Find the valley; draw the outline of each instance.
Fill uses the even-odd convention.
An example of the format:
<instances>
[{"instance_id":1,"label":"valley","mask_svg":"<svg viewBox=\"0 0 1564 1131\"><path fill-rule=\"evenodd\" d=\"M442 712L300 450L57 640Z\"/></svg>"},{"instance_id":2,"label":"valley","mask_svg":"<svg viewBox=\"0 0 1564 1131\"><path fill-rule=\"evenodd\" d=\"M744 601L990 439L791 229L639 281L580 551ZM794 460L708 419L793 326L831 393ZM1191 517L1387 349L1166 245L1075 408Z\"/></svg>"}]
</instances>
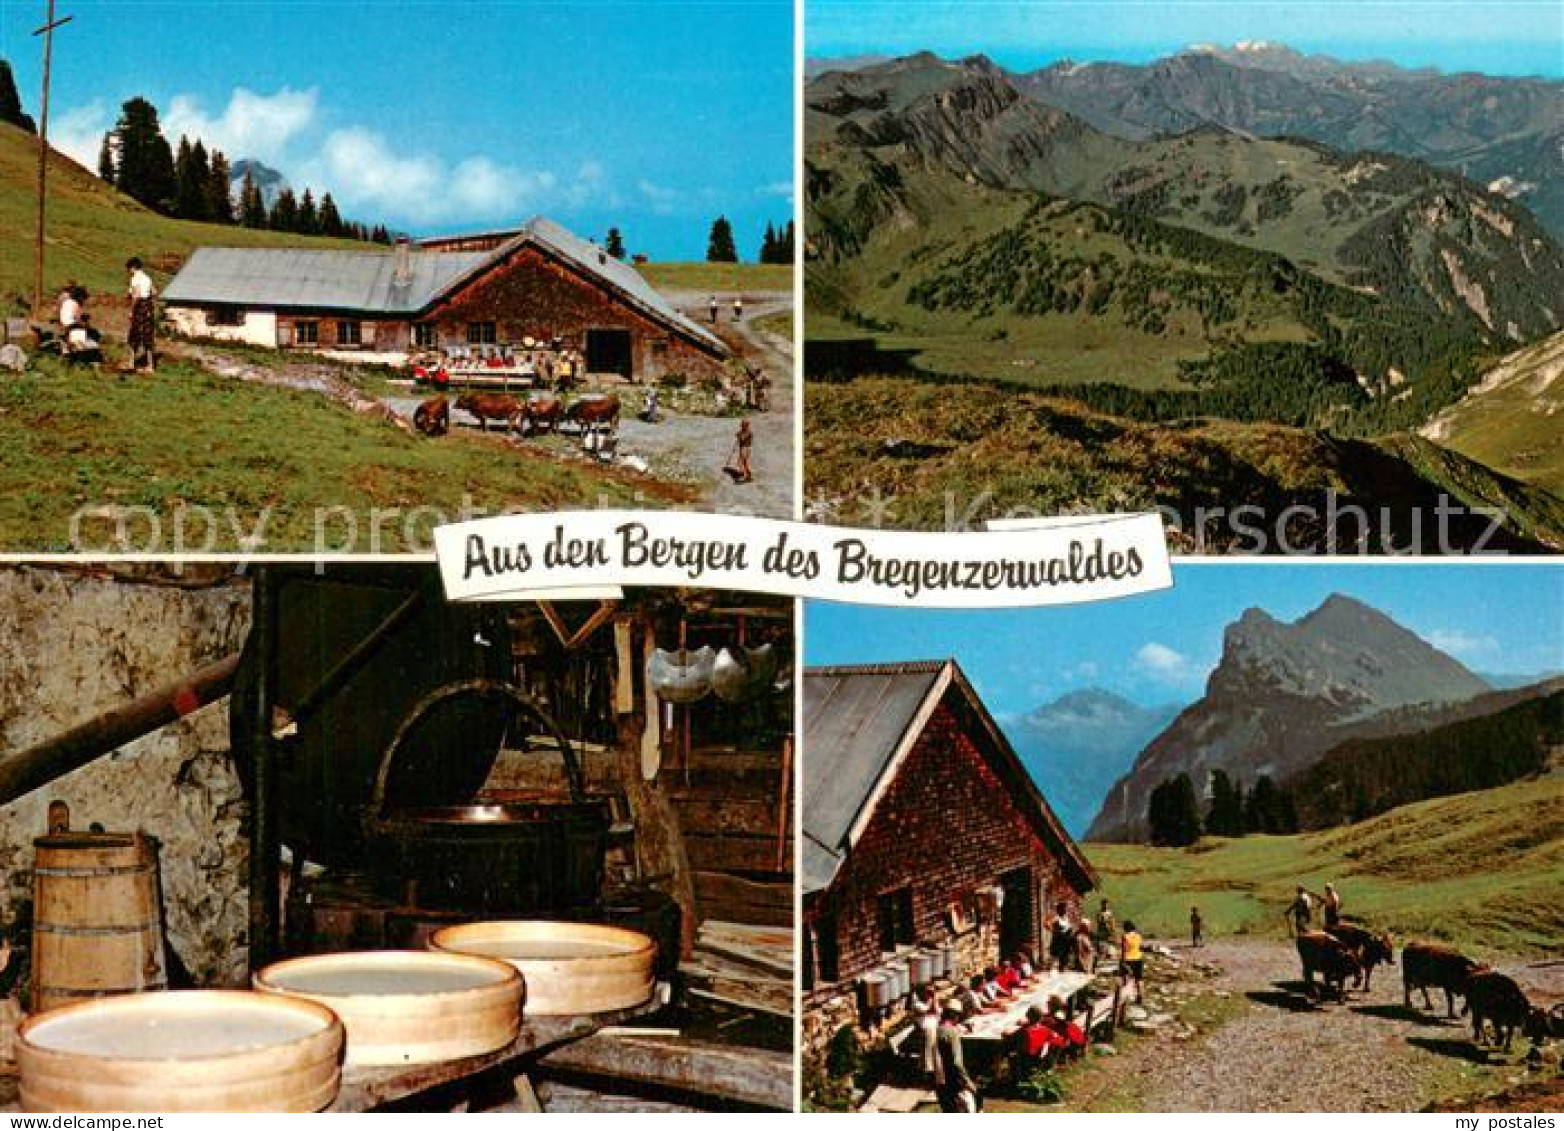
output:
<instances>
[{"instance_id":1,"label":"valley","mask_svg":"<svg viewBox=\"0 0 1564 1131\"><path fill-rule=\"evenodd\" d=\"M1215 421L1273 425L1370 445L1428 487L1471 504L1477 478L1550 496L1549 419L1516 419L1507 438L1437 419L1470 396L1461 416L1472 422L1506 397L1484 375L1564 330L1564 249L1522 195L1491 190L1410 145L1366 151L1335 148L1306 131L1267 137L1214 115L1161 130L1135 129L1054 95L1057 87L1005 71L981 55L953 61L923 53L843 71L820 70L806 88L807 374L829 390L811 398L811 432L830 429L830 401L867 376L986 385L1006 400L1025 390L1079 403L1118 422L1181 430ZM1012 445L987 478L1032 507L1058 506L1054 476ZM811 468L810 485L830 499L867 468L826 458ZM1557 547L1564 528L1535 518L1553 505L1543 497L1512 530ZM905 511L927 511L891 477L868 476ZM943 489L970 483L932 466L906 470ZM950 434L926 440L934 461L964 445ZM1458 432L1471 475L1439 449ZM1257 490L1227 501L1271 506L1272 495ZM968 444L962 461L982 474L983 455ZM821 447L846 447L854 438L821 434ZM1080 491L1063 504L1088 506L1094 497ZM1393 504L1402 495L1390 488L1369 491ZM1427 449L1397 437L1419 429ZM1466 492L1446 490L1451 476L1467 482Z\"/></svg>"}]
</instances>

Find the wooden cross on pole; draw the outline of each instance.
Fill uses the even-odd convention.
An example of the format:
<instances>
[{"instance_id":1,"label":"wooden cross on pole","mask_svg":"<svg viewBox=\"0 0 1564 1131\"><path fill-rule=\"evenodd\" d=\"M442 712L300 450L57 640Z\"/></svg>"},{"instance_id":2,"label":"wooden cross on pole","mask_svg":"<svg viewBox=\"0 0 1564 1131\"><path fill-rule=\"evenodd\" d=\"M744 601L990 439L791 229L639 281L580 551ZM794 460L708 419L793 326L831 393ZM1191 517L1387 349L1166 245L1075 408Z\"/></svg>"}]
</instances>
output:
<instances>
[{"instance_id":1,"label":"wooden cross on pole","mask_svg":"<svg viewBox=\"0 0 1564 1131\"><path fill-rule=\"evenodd\" d=\"M44 295L45 220L46 206L46 183L49 146L47 140L53 33L56 28L72 21L73 17L55 18L55 0L48 0L46 23L33 32L33 36L42 36L44 43L39 135L39 157L37 179L37 224L36 231L34 309L35 316L42 317L45 310Z\"/></svg>"}]
</instances>

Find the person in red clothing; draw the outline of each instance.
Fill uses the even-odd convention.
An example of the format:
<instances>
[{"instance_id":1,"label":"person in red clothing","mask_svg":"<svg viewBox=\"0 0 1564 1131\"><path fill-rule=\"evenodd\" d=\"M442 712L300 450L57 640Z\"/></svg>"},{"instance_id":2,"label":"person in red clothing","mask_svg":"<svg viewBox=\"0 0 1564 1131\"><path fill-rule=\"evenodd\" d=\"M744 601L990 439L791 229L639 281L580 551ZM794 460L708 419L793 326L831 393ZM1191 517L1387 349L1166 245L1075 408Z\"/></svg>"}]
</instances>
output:
<instances>
[{"instance_id":1,"label":"person in red clothing","mask_svg":"<svg viewBox=\"0 0 1564 1131\"><path fill-rule=\"evenodd\" d=\"M1054 1035L1062 1054L1067 1057L1072 1058L1083 1053L1088 1043L1088 1037L1082 1028L1070 1020L1063 1000L1056 995L1049 999L1045 1023Z\"/></svg>"},{"instance_id":2,"label":"person in red clothing","mask_svg":"<svg viewBox=\"0 0 1564 1131\"><path fill-rule=\"evenodd\" d=\"M1001 990L1006 993L1014 993L1021 983L1019 976L1012 966L1008 963L1004 963L998 968L995 978Z\"/></svg>"},{"instance_id":3,"label":"person in red clothing","mask_svg":"<svg viewBox=\"0 0 1564 1131\"><path fill-rule=\"evenodd\" d=\"M1044 1012L1040 1007L1033 1005L1027 1010L1026 1019L1013 1035L1017 1055L1025 1061L1038 1062L1046 1061L1058 1050L1064 1047L1064 1043L1050 1024Z\"/></svg>"}]
</instances>

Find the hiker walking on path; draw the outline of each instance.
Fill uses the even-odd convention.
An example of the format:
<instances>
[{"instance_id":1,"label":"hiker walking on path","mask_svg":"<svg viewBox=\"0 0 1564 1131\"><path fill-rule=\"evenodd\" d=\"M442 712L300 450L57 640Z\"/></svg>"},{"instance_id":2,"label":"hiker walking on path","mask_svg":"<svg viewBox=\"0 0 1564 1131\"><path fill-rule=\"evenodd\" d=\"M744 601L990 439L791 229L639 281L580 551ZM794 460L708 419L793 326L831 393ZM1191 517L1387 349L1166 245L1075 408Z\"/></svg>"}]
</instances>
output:
<instances>
[{"instance_id":1,"label":"hiker walking on path","mask_svg":"<svg viewBox=\"0 0 1564 1131\"><path fill-rule=\"evenodd\" d=\"M1339 925L1342 917L1342 899L1331 882L1324 885L1324 895L1321 901L1323 909L1323 916L1324 926L1328 928Z\"/></svg>"},{"instance_id":2,"label":"hiker walking on path","mask_svg":"<svg viewBox=\"0 0 1564 1131\"><path fill-rule=\"evenodd\" d=\"M733 300L733 321L737 323L741 322L743 317L743 304L741 296L736 295Z\"/></svg>"},{"instance_id":3,"label":"hiker walking on path","mask_svg":"<svg viewBox=\"0 0 1564 1131\"><path fill-rule=\"evenodd\" d=\"M143 358L148 372L155 372L156 365L154 348L155 330L155 288L140 259L134 256L126 262L128 276L128 295L131 301L130 327L127 340L132 371L143 367Z\"/></svg>"},{"instance_id":4,"label":"hiker walking on path","mask_svg":"<svg viewBox=\"0 0 1564 1131\"><path fill-rule=\"evenodd\" d=\"M1122 973L1134 987L1136 1003L1140 1003L1143 999L1144 955L1143 950L1143 940L1133 921L1126 920L1123 934L1120 941L1120 965Z\"/></svg>"},{"instance_id":5,"label":"hiker walking on path","mask_svg":"<svg viewBox=\"0 0 1564 1131\"><path fill-rule=\"evenodd\" d=\"M1284 913L1284 918L1288 922L1293 938L1310 930L1312 925L1313 907L1315 897L1302 886L1297 886L1295 898Z\"/></svg>"},{"instance_id":6,"label":"hiker walking on path","mask_svg":"<svg viewBox=\"0 0 1564 1131\"><path fill-rule=\"evenodd\" d=\"M725 469L736 483L747 483L753 480L751 453L753 442L753 432L748 420L742 420L735 437L735 445L728 465Z\"/></svg>"},{"instance_id":7,"label":"hiker walking on path","mask_svg":"<svg viewBox=\"0 0 1564 1131\"><path fill-rule=\"evenodd\" d=\"M1203 935L1203 920L1198 906L1192 906L1190 913L1191 948L1200 948L1204 946Z\"/></svg>"}]
</instances>

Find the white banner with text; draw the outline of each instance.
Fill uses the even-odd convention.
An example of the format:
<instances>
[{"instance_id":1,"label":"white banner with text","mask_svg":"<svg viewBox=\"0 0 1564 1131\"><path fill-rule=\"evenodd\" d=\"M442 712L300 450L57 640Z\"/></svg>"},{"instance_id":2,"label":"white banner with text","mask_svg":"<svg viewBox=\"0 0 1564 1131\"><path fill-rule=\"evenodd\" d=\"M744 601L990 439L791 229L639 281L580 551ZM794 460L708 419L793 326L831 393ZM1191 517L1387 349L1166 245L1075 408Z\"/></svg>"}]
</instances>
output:
<instances>
[{"instance_id":1,"label":"white banner with text","mask_svg":"<svg viewBox=\"0 0 1564 1131\"><path fill-rule=\"evenodd\" d=\"M1161 516L1144 514L1007 521L985 531L946 533L885 531L692 512L594 510L496 516L436 528L434 542L447 597L452 600L506 600L600 595L604 587L694 587L739 590L866 605L977 608L1058 605L1119 598L1171 587L1172 577Z\"/></svg>"}]
</instances>

